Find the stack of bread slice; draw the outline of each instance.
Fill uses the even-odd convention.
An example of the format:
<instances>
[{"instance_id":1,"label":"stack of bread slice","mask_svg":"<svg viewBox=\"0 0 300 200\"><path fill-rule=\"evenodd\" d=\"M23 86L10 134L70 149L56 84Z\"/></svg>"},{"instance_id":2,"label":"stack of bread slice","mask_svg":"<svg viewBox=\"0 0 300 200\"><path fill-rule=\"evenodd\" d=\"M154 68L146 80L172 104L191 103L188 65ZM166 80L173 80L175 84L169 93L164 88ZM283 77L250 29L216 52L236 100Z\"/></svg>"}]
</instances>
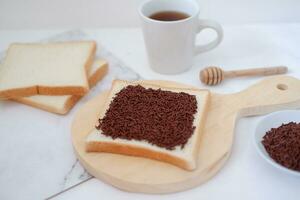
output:
<instances>
[{"instance_id":1,"label":"stack of bread slice","mask_svg":"<svg viewBox=\"0 0 300 200\"><path fill-rule=\"evenodd\" d=\"M0 67L0 99L7 99L12 100L38 108L51 112L59 114L66 114L82 96L89 92L89 89L92 87L105 76L108 70L108 63L101 59L95 60L96 44L94 41L73 41L71 42L41 43L15 43L10 45L8 49L5 57Z\"/></svg>"}]
</instances>

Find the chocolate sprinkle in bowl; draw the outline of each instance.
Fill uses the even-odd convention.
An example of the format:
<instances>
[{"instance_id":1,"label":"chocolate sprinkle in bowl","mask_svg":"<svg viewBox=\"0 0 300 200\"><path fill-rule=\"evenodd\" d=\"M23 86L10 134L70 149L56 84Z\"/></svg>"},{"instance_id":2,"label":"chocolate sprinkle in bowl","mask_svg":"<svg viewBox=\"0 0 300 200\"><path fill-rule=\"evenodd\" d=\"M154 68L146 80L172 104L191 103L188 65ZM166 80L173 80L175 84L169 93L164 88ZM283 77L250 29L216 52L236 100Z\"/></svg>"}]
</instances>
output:
<instances>
[{"instance_id":1,"label":"chocolate sprinkle in bowl","mask_svg":"<svg viewBox=\"0 0 300 200\"><path fill-rule=\"evenodd\" d=\"M292 175L300 176L300 172L299 168L300 164L300 143L299 139L300 115L300 111L294 110L288 110L284 111L280 111L272 113L264 117L257 125L254 136L254 143L257 150L261 157L274 167Z\"/></svg>"}]
</instances>

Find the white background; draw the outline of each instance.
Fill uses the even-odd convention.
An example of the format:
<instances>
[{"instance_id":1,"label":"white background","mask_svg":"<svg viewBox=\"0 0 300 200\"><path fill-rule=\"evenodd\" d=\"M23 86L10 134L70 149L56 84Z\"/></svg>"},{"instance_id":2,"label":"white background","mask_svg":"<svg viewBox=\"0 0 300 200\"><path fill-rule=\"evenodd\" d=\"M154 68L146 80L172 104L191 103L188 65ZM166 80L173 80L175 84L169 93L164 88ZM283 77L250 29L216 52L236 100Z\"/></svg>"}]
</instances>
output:
<instances>
[{"instance_id":1,"label":"white background","mask_svg":"<svg viewBox=\"0 0 300 200\"><path fill-rule=\"evenodd\" d=\"M188 71L182 74L170 76L162 75L153 72L147 62L147 58L140 29L120 29L118 28L138 27L137 7L142 0L20 0L0 0L0 50L4 50L12 42L22 42L37 41L67 29L76 28L82 28L98 42L102 44L127 65L147 79L161 79L177 81L200 87L204 87L198 79L198 71L205 66L212 65L222 66L226 70L275 65L283 64L289 67L289 74L300 79L300 53L299 49L300 39L300 0L199 0L201 11L200 17L218 20L224 27L224 40L219 47L210 52L196 56L194 66ZM129 193L121 191L102 182L94 179L56 198L58 199L154 199L248 199L270 199L274 200L289 199L295 200L300 198L300 179L281 172L269 165L260 158L252 144L253 134L257 123L262 117L253 117L240 119L236 126L234 143L231 156L222 170L213 178L205 184L188 191L162 196ZM250 86L264 78L245 78L226 81L217 87L207 87L213 92L227 93L237 92ZM47 184L43 184L38 190L47 189ZM18 189L12 188L10 192L15 193ZM34 193L29 199L34 199ZM54 31L48 29L58 29Z\"/></svg>"},{"instance_id":2,"label":"white background","mask_svg":"<svg viewBox=\"0 0 300 200\"><path fill-rule=\"evenodd\" d=\"M89 28L116 27L135 27L139 25L137 13L137 7L143 0L0 0L0 30L6 29L52 29ZM198 0L200 5L201 10L200 17L214 19L218 21L223 25L228 24L264 23L300 22L300 0L207 0Z\"/></svg>"}]
</instances>

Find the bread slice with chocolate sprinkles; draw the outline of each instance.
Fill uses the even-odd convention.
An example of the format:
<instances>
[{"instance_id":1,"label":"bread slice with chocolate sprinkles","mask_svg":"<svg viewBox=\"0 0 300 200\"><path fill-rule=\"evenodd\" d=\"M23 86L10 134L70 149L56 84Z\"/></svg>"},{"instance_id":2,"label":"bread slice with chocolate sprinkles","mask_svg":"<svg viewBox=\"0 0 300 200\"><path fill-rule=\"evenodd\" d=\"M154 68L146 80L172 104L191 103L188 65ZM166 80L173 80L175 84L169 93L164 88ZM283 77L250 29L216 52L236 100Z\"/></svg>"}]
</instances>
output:
<instances>
[{"instance_id":1,"label":"bread slice with chocolate sprinkles","mask_svg":"<svg viewBox=\"0 0 300 200\"><path fill-rule=\"evenodd\" d=\"M163 85L147 84L143 83L139 84L120 80L115 80L103 108L103 110L100 114L98 123L88 136L86 140L86 152L104 152L115 153L133 156L138 156L158 160L172 164L187 170L194 170L196 167L196 161L199 142L206 112L205 113L209 98L209 90L204 90L166 87Z\"/></svg>"}]
</instances>

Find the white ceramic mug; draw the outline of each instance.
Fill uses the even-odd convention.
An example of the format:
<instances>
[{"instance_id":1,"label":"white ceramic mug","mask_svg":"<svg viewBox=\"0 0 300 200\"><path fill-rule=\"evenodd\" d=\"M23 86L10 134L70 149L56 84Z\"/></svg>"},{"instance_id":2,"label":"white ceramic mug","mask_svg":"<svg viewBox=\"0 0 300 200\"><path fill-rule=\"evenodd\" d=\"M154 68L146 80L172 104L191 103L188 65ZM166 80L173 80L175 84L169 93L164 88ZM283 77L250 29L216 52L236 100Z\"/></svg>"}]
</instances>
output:
<instances>
[{"instance_id":1,"label":"white ceramic mug","mask_svg":"<svg viewBox=\"0 0 300 200\"><path fill-rule=\"evenodd\" d=\"M193 65L193 57L198 54L213 49L222 41L223 35L222 27L216 22L211 20L202 20L198 18L199 12L199 4L194 0L149 0L140 5L139 12L141 18L145 44L148 55L149 64L153 69L154 71L165 74L176 74L187 70ZM149 18L152 14L164 11L175 11L187 14L189 17L181 20L173 21L160 21ZM209 28L215 30L217 34L217 38L215 40L204 45L196 45L195 42L196 35L205 28Z\"/></svg>"}]
</instances>

